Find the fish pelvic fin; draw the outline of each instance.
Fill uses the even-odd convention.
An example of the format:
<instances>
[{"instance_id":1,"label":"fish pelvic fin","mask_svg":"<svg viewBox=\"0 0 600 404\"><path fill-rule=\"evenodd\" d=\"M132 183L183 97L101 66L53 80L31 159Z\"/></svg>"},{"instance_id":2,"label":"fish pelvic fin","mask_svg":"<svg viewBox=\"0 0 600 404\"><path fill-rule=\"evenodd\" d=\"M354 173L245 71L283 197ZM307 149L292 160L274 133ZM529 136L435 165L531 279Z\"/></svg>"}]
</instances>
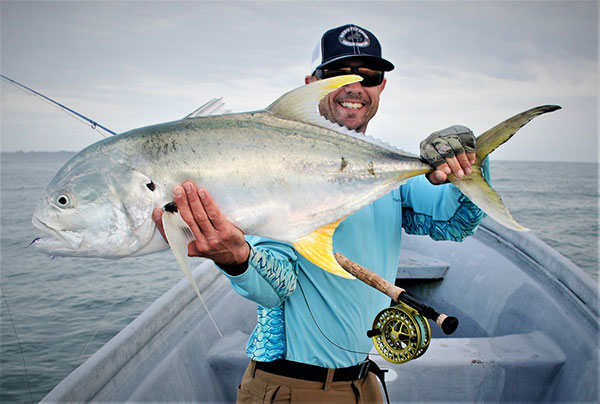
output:
<instances>
[{"instance_id":1,"label":"fish pelvic fin","mask_svg":"<svg viewBox=\"0 0 600 404\"><path fill-rule=\"evenodd\" d=\"M354 279L356 278L341 267L333 255L333 235L337 227L344 218L343 218L318 229L308 235L301 238L292 243L297 252L314 264L327 271L338 276L349 279Z\"/></svg>"},{"instance_id":2,"label":"fish pelvic fin","mask_svg":"<svg viewBox=\"0 0 600 404\"><path fill-rule=\"evenodd\" d=\"M487 182L481 174L481 166L483 159L501 145L507 141L522 127L537 116L560 109L560 106L552 105L546 105L533 108L516 115L508 119L485 132L476 139L476 160L473 165L471 174L458 178L451 174L448 179L466 196L489 216L506 227L518 231L524 231L529 230L516 222L497 193Z\"/></svg>"},{"instance_id":3,"label":"fish pelvic fin","mask_svg":"<svg viewBox=\"0 0 600 404\"><path fill-rule=\"evenodd\" d=\"M322 99L329 93L345 85L363 80L359 75L344 75L316 81L300 87L286 93L271 104L265 109L276 115L281 117L322 126L328 121L319 114L317 107L318 103Z\"/></svg>"},{"instance_id":4,"label":"fish pelvic fin","mask_svg":"<svg viewBox=\"0 0 600 404\"><path fill-rule=\"evenodd\" d=\"M222 339L223 336L217 324L199 290L193 277L187 261L188 244L195 240L192 230L182 218L179 212L174 207L173 203L170 208L163 212L162 221L165 234L170 246L177 261L205 309L207 314Z\"/></svg>"}]
</instances>

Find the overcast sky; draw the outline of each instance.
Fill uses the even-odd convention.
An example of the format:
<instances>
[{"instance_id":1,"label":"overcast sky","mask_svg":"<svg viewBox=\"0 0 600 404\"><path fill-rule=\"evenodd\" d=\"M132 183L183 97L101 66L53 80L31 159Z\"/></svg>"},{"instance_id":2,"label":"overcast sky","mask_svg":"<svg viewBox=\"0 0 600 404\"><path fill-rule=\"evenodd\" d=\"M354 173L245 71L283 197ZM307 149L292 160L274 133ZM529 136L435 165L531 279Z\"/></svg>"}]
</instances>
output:
<instances>
[{"instance_id":1,"label":"overcast sky","mask_svg":"<svg viewBox=\"0 0 600 404\"><path fill-rule=\"evenodd\" d=\"M494 153L494 158L507 160L598 161L598 1L395 1L235 2L219 1L37 2L1 0L1 72L37 90L118 132L181 118L211 98L223 96L227 106L235 112L264 108L281 94L300 85L309 70L313 48L325 30L351 22L374 32L382 43L384 56L395 64L382 97L380 111L369 126L369 133L405 150L417 153L419 141L430 133L453 124L465 124L479 134L512 115L541 104L559 104L564 109L535 119L507 144ZM1 151L75 151L102 138L99 134L41 100L19 90L2 80Z\"/></svg>"}]
</instances>

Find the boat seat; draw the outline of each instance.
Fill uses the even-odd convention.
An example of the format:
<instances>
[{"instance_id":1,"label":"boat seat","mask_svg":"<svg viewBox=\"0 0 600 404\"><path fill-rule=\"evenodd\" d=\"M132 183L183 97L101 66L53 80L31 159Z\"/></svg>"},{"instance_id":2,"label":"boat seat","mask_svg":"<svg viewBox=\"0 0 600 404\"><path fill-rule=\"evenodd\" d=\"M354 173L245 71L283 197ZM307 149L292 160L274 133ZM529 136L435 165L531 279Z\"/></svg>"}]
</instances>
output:
<instances>
[{"instance_id":1,"label":"boat seat","mask_svg":"<svg viewBox=\"0 0 600 404\"><path fill-rule=\"evenodd\" d=\"M433 338L427 352L420 359L397 365L387 362L373 349L370 356L382 369L386 369L386 384L392 402L404 402L403 397L420 397L421 401L432 402L444 396L448 402L463 401L469 396L468 402L485 402L512 401L517 398L532 402L543 401L550 398L552 382L559 372L566 359L562 351L548 338L541 331L528 334L519 334L481 338ZM214 379L219 381L222 393L228 402L234 402L237 386L249 361L244 349L248 335L238 332L228 336L212 348L209 354L209 363L215 375Z\"/></svg>"},{"instance_id":2,"label":"boat seat","mask_svg":"<svg viewBox=\"0 0 600 404\"><path fill-rule=\"evenodd\" d=\"M446 402L544 402L552 399L552 388L566 359L562 350L543 333L537 331L532 333L480 338L434 338L426 353L420 358L400 365L392 365L379 356L371 355L372 359L383 369L389 369L386 375L387 387L392 401L402 402L404 397L419 397L419 401L433 402L444 396Z\"/></svg>"},{"instance_id":3,"label":"boat seat","mask_svg":"<svg viewBox=\"0 0 600 404\"><path fill-rule=\"evenodd\" d=\"M396 276L397 280L439 280L443 279L451 264L435 258L429 257L413 251L407 250L402 250L401 253Z\"/></svg>"}]
</instances>

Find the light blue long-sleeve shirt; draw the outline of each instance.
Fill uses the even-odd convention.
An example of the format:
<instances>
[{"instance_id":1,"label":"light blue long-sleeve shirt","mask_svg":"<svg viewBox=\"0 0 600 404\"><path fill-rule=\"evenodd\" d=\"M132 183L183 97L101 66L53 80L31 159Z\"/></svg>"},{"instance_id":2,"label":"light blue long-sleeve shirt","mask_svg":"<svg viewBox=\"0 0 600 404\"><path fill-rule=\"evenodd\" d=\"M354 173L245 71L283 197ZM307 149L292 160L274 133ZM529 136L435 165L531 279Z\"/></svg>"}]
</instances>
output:
<instances>
[{"instance_id":1,"label":"light blue long-sleeve shirt","mask_svg":"<svg viewBox=\"0 0 600 404\"><path fill-rule=\"evenodd\" d=\"M371 348L371 341L366 334L378 312L389 305L389 298L361 281L342 278L321 269L296 252L290 244L254 236L246 236L251 248L248 270L237 276L227 275L236 291L241 295L258 303L258 323L248 343L246 354L257 361L271 361L280 358L332 368L352 366L363 360ZM411 178L407 183L343 220L334 233L333 250L372 270L393 283L395 279L399 259L402 228L408 233L427 235L435 239L461 241L473 233L483 217L483 213L453 185L432 186L424 176ZM487 163L483 172L487 175Z\"/></svg>"}]
</instances>

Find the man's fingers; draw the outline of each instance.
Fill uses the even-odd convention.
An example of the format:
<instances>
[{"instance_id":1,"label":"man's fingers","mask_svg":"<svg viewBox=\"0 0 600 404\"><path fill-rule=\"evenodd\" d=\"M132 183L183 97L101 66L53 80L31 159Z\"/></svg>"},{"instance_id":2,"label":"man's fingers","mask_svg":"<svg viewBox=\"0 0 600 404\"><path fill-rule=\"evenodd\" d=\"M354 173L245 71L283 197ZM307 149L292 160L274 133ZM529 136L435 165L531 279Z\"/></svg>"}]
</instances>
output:
<instances>
[{"instance_id":1,"label":"man's fingers","mask_svg":"<svg viewBox=\"0 0 600 404\"><path fill-rule=\"evenodd\" d=\"M451 173L452 171L450 167L447 162L443 162L445 163L439 165L436 167L436 171L440 171L446 174L447 175Z\"/></svg>"},{"instance_id":2,"label":"man's fingers","mask_svg":"<svg viewBox=\"0 0 600 404\"><path fill-rule=\"evenodd\" d=\"M201 200L207 215L212 224L217 231L224 230L228 223L225 217L220 209L210 194L206 190L202 189L198 189L197 195Z\"/></svg>"},{"instance_id":3,"label":"man's fingers","mask_svg":"<svg viewBox=\"0 0 600 404\"><path fill-rule=\"evenodd\" d=\"M420 147L421 155L427 162L429 164L433 167L439 168L440 165L444 165L445 161L433 144L422 141Z\"/></svg>"},{"instance_id":4,"label":"man's fingers","mask_svg":"<svg viewBox=\"0 0 600 404\"><path fill-rule=\"evenodd\" d=\"M447 162L453 174L458 178L464 176L464 172L461 167L461 166L456 157L452 157L454 158L446 158L446 162Z\"/></svg>"},{"instance_id":5,"label":"man's fingers","mask_svg":"<svg viewBox=\"0 0 600 404\"><path fill-rule=\"evenodd\" d=\"M200 240L202 235L202 234L197 224L188 201L186 193L182 186L176 186L173 190L173 199L183 220L186 222L194 234L196 240Z\"/></svg>"},{"instance_id":6,"label":"man's fingers","mask_svg":"<svg viewBox=\"0 0 600 404\"><path fill-rule=\"evenodd\" d=\"M432 184L435 185L439 185L445 183L447 179L447 175L445 172L438 169L429 174L427 177Z\"/></svg>"},{"instance_id":7,"label":"man's fingers","mask_svg":"<svg viewBox=\"0 0 600 404\"><path fill-rule=\"evenodd\" d=\"M462 170L466 176L467 175L471 173L471 164L465 152L461 154L457 155L456 158L462 169Z\"/></svg>"},{"instance_id":8,"label":"man's fingers","mask_svg":"<svg viewBox=\"0 0 600 404\"><path fill-rule=\"evenodd\" d=\"M181 206L180 210L182 217L190 227L196 239L195 246L200 249L208 248L207 241L216 237L216 230L209 219L204 207L198 196L196 186L191 182L187 181L180 187L184 194L179 198L175 196L176 201L181 200ZM176 186L174 193L179 191Z\"/></svg>"},{"instance_id":9,"label":"man's fingers","mask_svg":"<svg viewBox=\"0 0 600 404\"><path fill-rule=\"evenodd\" d=\"M476 150L476 139L472 131L469 129L465 127L466 131L461 133L457 135L466 153L470 154L474 154Z\"/></svg>"},{"instance_id":10,"label":"man's fingers","mask_svg":"<svg viewBox=\"0 0 600 404\"><path fill-rule=\"evenodd\" d=\"M465 153L465 149L459 138L454 136L449 136L445 138L444 139L452 150L452 156L445 156L443 157L448 157L457 156Z\"/></svg>"},{"instance_id":11,"label":"man's fingers","mask_svg":"<svg viewBox=\"0 0 600 404\"><path fill-rule=\"evenodd\" d=\"M216 230L209 216L203 201L199 198L198 189L194 183L186 182L183 185L186 192L188 202L192 212L194 219L203 235L208 239L214 238Z\"/></svg>"},{"instance_id":12,"label":"man's fingers","mask_svg":"<svg viewBox=\"0 0 600 404\"><path fill-rule=\"evenodd\" d=\"M466 153L463 153L451 158L446 158L446 163L440 165L436 167L436 170L440 170L448 174L452 173L458 178L471 173L471 164L468 157Z\"/></svg>"},{"instance_id":13,"label":"man's fingers","mask_svg":"<svg viewBox=\"0 0 600 404\"><path fill-rule=\"evenodd\" d=\"M420 143L421 157L433 167L447 174L453 173L456 177L460 177L471 172L471 166L475 161L476 139L471 130L464 126L458 125L454 125L445 129L433 133Z\"/></svg>"}]
</instances>

